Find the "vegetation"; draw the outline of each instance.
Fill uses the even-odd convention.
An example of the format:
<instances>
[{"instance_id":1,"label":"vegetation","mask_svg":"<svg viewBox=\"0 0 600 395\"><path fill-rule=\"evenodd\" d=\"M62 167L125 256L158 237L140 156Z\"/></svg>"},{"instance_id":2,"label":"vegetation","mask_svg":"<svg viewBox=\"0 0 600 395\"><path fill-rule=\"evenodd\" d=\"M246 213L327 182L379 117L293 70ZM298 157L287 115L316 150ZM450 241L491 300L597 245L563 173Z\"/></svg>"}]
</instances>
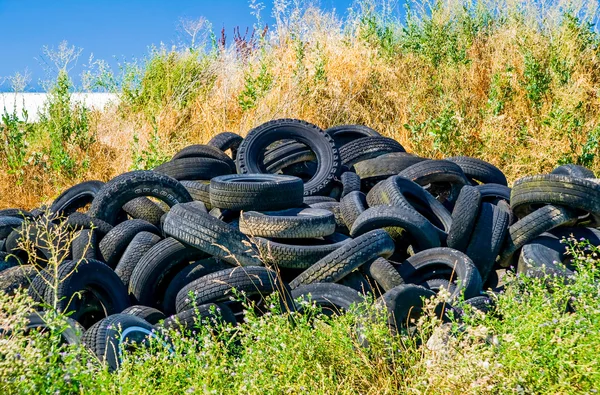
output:
<instances>
[{"instance_id":1,"label":"vegetation","mask_svg":"<svg viewBox=\"0 0 600 395\"><path fill-rule=\"evenodd\" d=\"M343 123L362 123L400 141L409 151L433 158L462 154L480 157L500 167L512 181L522 175L548 171L558 164L578 163L600 171L599 143L600 129L598 13L597 4L591 0L552 2L491 0L409 3L400 18L387 1L360 0L344 20L317 8L283 0L275 2L273 14L276 24L268 27L262 24L260 4L254 1L251 8L258 21L253 32L235 30L231 44L225 31L216 34L205 19L182 22L182 30L190 39L175 48L154 47L145 60L121 64L118 71L109 69L104 62L92 60L83 76L84 88L119 93L120 104L100 112L89 112L68 100L74 89L68 75L69 65L81 52L63 42L57 49L45 49L47 64L55 64L56 80L50 84L51 101L36 125L17 122L10 109L6 109L2 129L0 188L4 205L31 208L56 195L63 186L84 179L107 179L130 168L151 167L186 144L206 142L215 133L227 130L243 134L260 123L278 117L295 117L311 121L324 128Z\"/></svg>"},{"instance_id":2,"label":"vegetation","mask_svg":"<svg viewBox=\"0 0 600 395\"><path fill-rule=\"evenodd\" d=\"M97 393L118 394L181 393L366 393L370 394L421 393L436 394L459 393L532 393L541 394L594 393L600 384L596 351L600 345L597 334L600 329L598 248L581 241L570 240L569 251L578 270L573 281L567 283L551 278L541 279L510 277L503 292L494 297L496 308L486 315L464 304L465 317L443 325L434 313L436 304L445 298L443 291L426 305L426 313L415 324L416 332L391 333L384 315L371 304L360 306L340 317L328 318L319 314L318 309L305 304L305 314L293 313L293 320L273 307L268 314L258 317L248 305L246 322L236 327L199 324L192 332L157 332L158 338L151 341L148 347L126 351L119 371L111 372L82 346L61 344L60 334L66 327L64 317L51 313L46 318L50 329L43 333L35 331L25 334L25 318L33 302L22 294L12 297L0 294L0 327L11 332L0 336L0 388L7 393Z\"/></svg>"}]
</instances>

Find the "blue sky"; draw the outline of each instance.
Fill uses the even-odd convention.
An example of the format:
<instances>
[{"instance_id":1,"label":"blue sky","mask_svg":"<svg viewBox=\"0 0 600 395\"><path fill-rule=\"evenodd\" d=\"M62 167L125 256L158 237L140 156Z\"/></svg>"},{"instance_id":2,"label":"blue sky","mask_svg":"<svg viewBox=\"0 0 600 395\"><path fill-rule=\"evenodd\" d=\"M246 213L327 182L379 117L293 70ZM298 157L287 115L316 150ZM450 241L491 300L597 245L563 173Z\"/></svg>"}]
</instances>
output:
<instances>
[{"instance_id":1,"label":"blue sky","mask_svg":"<svg viewBox=\"0 0 600 395\"><path fill-rule=\"evenodd\" d=\"M232 39L234 27L239 26L242 32L255 22L247 0L95 0L0 0L0 80L17 72L22 72L27 68L32 75L32 81L28 90L39 90L39 80L47 78L38 60L43 46L56 47L63 40L83 49L78 66L73 71L77 73L93 53L95 58L108 60L112 66L116 65L116 58L128 60L145 57L150 45L164 43L168 45L178 42L177 24L181 18L198 18L202 16L211 22L215 31L219 31L225 26L227 38ZM354 0L320 0L320 6L325 9L335 8L340 16L344 16ZM266 23L270 22L272 0L264 0L266 8L262 11ZM0 86L0 91L10 89L7 83Z\"/></svg>"}]
</instances>

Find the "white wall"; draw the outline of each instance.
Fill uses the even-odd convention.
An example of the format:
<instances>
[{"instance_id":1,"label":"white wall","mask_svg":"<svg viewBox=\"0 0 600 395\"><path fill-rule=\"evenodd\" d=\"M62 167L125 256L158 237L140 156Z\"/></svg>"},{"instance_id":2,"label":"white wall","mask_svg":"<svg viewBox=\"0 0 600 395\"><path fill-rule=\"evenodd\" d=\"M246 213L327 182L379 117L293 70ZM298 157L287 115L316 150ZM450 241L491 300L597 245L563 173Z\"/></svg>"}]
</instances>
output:
<instances>
[{"instance_id":1,"label":"white wall","mask_svg":"<svg viewBox=\"0 0 600 395\"><path fill-rule=\"evenodd\" d=\"M17 115L21 118L23 106L28 112L28 122L36 122L39 118L39 111L41 111L47 99L47 93L0 93L0 113L4 113L4 107L11 114L16 103ZM72 96L72 102L83 103L87 108L102 109L111 103L118 103L118 97L116 94L106 93L74 93Z\"/></svg>"}]
</instances>

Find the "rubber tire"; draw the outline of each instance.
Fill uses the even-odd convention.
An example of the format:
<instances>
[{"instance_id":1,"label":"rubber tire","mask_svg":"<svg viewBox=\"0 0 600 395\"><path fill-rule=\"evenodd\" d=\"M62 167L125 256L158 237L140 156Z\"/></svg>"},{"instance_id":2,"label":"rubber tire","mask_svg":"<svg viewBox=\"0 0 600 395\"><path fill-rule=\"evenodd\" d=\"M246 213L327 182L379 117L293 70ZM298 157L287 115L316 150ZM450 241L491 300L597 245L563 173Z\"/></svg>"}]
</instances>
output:
<instances>
[{"instance_id":1,"label":"rubber tire","mask_svg":"<svg viewBox=\"0 0 600 395\"><path fill-rule=\"evenodd\" d=\"M393 331L397 332L401 328L405 328L411 325L413 319L416 321L422 312L424 305L423 298L427 299L435 296L434 292L418 285L412 284L403 284L389 290L376 301L377 306L385 308L388 315L388 324Z\"/></svg>"},{"instance_id":2,"label":"rubber tire","mask_svg":"<svg viewBox=\"0 0 600 395\"><path fill-rule=\"evenodd\" d=\"M292 291L292 297L296 305L296 310L302 314L303 308L303 302L306 303L314 304L321 309L321 313L329 317L342 314L352 309L352 307L365 302L364 297L359 294L356 290L346 286L334 283L313 283L315 284L304 285L297 288Z\"/></svg>"},{"instance_id":3,"label":"rubber tire","mask_svg":"<svg viewBox=\"0 0 600 395\"><path fill-rule=\"evenodd\" d=\"M499 200L504 200L510 203L511 199L511 188L504 185L496 184L483 184L475 186L481 194L482 202L488 202L495 203Z\"/></svg>"},{"instance_id":4,"label":"rubber tire","mask_svg":"<svg viewBox=\"0 0 600 395\"><path fill-rule=\"evenodd\" d=\"M211 303L207 303L171 316L166 319L163 324L164 329L177 330L185 333L186 331L194 333L194 329L208 326L218 326L224 324L229 324L236 325L237 321L234 314L231 309L222 303L217 304Z\"/></svg>"},{"instance_id":5,"label":"rubber tire","mask_svg":"<svg viewBox=\"0 0 600 395\"><path fill-rule=\"evenodd\" d=\"M98 259L98 238L96 230L87 229L83 229L79 231L79 235L74 238L71 245L71 252L73 260L85 259Z\"/></svg>"},{"instance_id":6,"label":"rubber tire","mask_svg":"<svg viewBox=\"0 0 600 395\"><path fill-rule=\"evenodd\" d=\"M146 197L138 197L124 204L122 208L125 213L132 219L136 219L145 220L160 229L160 219L166 212L157 204L148 198Z\"/></svg>"},{"instance_id":7,"label":"rubber tire","mask_svg":"<svg viewBox=\"0 0 600 395\"><path fill-rule=\"evenodd\" d=\"M445 160L455 163L460 166L466 176L470 181L474 180L483 184L492 183L508 186L507 180L502 171L495 166L489 163L479 159L465 156L457 156L455 157L446 158Z\"/></svg>"},{"instance_id":8,"label":"rubber tire","mask_svg":"<svg viewBox=\"0 0 600 395\"><path fill-rule=\"evenodd\" d=\"M194 201L198 201L203 202L207 210L212 210L212 205L210 201L210 182L191 181L185 180L180 182L191 195Z\"/></svg>"},{"instance_id":9,"label":"rubber tire","mask_svg":"<svg viewBox=\"0 0 600 395\"><path fill-rule=\"evenodd\" d=\"M398 152L405 152L404 148L401 144L390 138L381 136L374 137L365 137L356 139L345 144L339 149L340 156L342 165L346 166L350 169L356 163L377 157L387 153Z\"/></svg>"},{"instance_id":10,"label":"rubber tire","mask_svg":"<svg viewBox=\"0 0 600 395\"><path fill-rule=\"evenodd\" d=\"M452 224L448 233L447 241L447 246L462 252L465 252L474 229L481 203L481 194L478 188L471 186L464 186L461 190L455 204L452 214Z\"/></svg>"},{"instance_id":11,"label":"rubber tire","mask_svg":"<svg viewBox=\"0 0 600 395\"><path fill-rule=\"evenodd\" d=\"M169 176L177 180L206 180L216 176L231 174L232 170L227 162L215 159L200 157L188 157L180 159L175 159L160 165L153 169L155 172Z\"/></svg>"},{"instance_id":12,"label":"rubber tire","mask_svg":"<svg viewBox=\"0 0 600 395\"><path fill-rule=\"evenodd\" d=\"M318 168L314 177L304 184L304 195L308 196L326 193L331 184L341 173L341 165L338 152L333 139L321 129L314 125L303 121L292 119L281 119L265 123L251 130L242 143L239 148L236 160L237 168L239 174L264 173L260 165L263 151L269 144L282 139L292 139L309 146L316 155L318 164Z\"/></svg>"},{"instance_id":13,"label":"rubber tire","mask_svg":"<svg viewBox=\"0 0 600 395\"><path fill-rule=\"evenodd\" d=\"M124 204L140 196L152 196L164 202L170 207L180 203L185 203L193 200L183 185L173 178L151 171L133 171L118 176L107 182L97 194L93 201L89 211L89 215L102 220L114 226L120 211Z\"/></svg>"},{"instance_id":14,"label":"rubber tire","mask_svg":"<svg viewBox=\"0 0 600 395\"><path fill-rule=\"evenodd\" d=\"M197 158L209 158L218 160L224 162L228 165L230 169L230 173L235 173L236 169L235 162L219 148L208 145L194 144L196 145L191 145L184 148L179 151L172 157L171 161L179 159L196 157Z\"/></svg>"},{"instance_id":15,"label":"rubber tire","mask_svg":"<svg viewBox=\"0 0 600 395\"><path fill-rule=\"evenodd\" d=\"M25 220L17 217L5 216L0 218L0 240L5 239L15 230L21 228Z\"/></svg>"},{"instance_id":16,"label":"rubber tire","mask_svg":"<svg viewBox=\"0 0 600 395\"><path fill-rule=\"evenodd\" d=\"M596 178L594 173L589 169L585 167L572 164L567 164L559 166L553 170L550 174L566 175L567 176L583 178L589 178L593 179Z\"/></svg>"},{"instance_id":17,"label":"rubber tire","mask_svg":"<svg viewBox=\"0 0 600 395\"><path fill-rule=\"evenodd\" d=\"M159 310L151 307L139 305L135 305L127 308L123 310L122 314L128 314L142 319L152 325L155 325L166 318L165 314Z\"/></svg>"},{"instance_id":18,"label":"rubber tire","mask_svg":"<svg viewBox=\"0 0 600 395\"><path fill-rule=\"evenodd\" d=\"M249 266L259 266L263 265L258 257L253 245L248 237L225 223L202 211L195 208L188 203L175 206L167 215L163 228L165 234L193 247L219 258L234 265Z\"/></svg>"},{"instance_id":19,"label":"rubber tire","mask_svg":"<svg viewBox=\"0 0 600 395\"><path fill-rule=\"evenodd\" d=\"M454 274L450 280L455 278L458 285L455 291L452 295L453 300L457 298L464 292L464 297L468 298L479 295L482 289L483 283L482 279L477 268L471 259L465 253L445 247L440 247L423 251L412 256L396 267L405 283L420 283L434 277L427 277L423 275L434 269L447 268Z\"/></svg>"},{"instance_id":20,"label":"rubber tire","mask_svg":"<svg viewBox=\"0 0 600 395\"><path fill-rule=\"evenodd\" d=\"M85 331L85 329L76 321L68 317L63 317L66 325L61 327L60 334L61 341L60 344L71 345L80 345L82 341L82 337ZM44 317L47 313L42 311L40 312L34 312L29 314L26 319L27 321L25 328L25 335L28 336L31 330L35 330L42 331L47 330L51 331L57 329L49 327L47 322Z\"/></svg>"},{"instance_id":21,"label":"rubber tire","mask_svg":"<svg viewBox=\"0 0 600 395\"><path fill-rule=\"evenodd\" d=\"M193 247L187 246L172 238L166 238L153 246L145 253L134 268L129 280L129 293L134 305L138 304L156 308L160 308L163 300L166 289L174 277L189 264L190 261L204 258L206 254Z\"/></svg>"},{"instance_id":22,"label":"rubber tire","mask_svg":"<svg viewBox=\"0 0 600 395\"><path fill-rule=\"evenodd\" d=\"M290 289L295 289L301 285L305 285L317 282L337 282L354 270L358 268L362 265L379 257L387 258L393 254L394 250L394 243L390 236L384 230L378 229L366 233L346 243L337 250L326 256L307 269L294 279L290 284Z\"/></svg>"},{"instance_id":23,"label":"rubber tire","mask_svg":"<svg viewBox=\"0 0 600 395\"><path fill-rule=\"evenodd\" d=\"M232 158L236 158L237 152L239 146L243 140L243 138L235 133L227 132L223 132L214 136L208 141L207 145L215 147L219 149L224 152L230 149Z\"/></svg>"},{"instance_id":24,"label":"rubber tire","mask_svg":"<svg viewBox=\"0 0 600 395\"><path fill-rule=\"evenodd\" d=\"M114 269L117 265L123 253L129 245L135 236L141 232L148 232L160 236L160 231L158 228L146 221L134 219L132 220L125 221L117 225L110 231L106 235L99 243L99 250L103 259L102 260L109 266Z\"/></svg>"},{"instance_id":25,"label":"rubber tire","mask_svg":"<svg viewBox=\"0 0 600 395\"><path fill-rule=\"evenodd\" d=\"M240 218L239 227L241 232L249 236L255 236L273 238L292 238L296 239L301 238L311 238L327 236L333 234L336 229L336 223L334 214L330 211L312 208L300 208L280 211L258 212L252 211L242 212Z\"/></svg>"},{"instance_id":26,"label":"rubber tire","mask_svg":"<svg viewBox=\"0 0 600 395\"><path fill-rule=\"evenodd\" d=\"M404 281L394 266L385 258L378 258L371 262L366 264L361 267L361 271L366 275L374 279L377 283L384 291L388 291L397 286L404 283Z\"/></svg>"},{"instance_id":27,"label":"rubber tire","mask_svg":"<svg viewBox=\"0 0 600 395\"><path fill-rule=\"evenodd\" d=\"M100 321L86 331L83 337L83 343L94 352L101 362L106 363L109 371L114 371L118 369L121 361L121 344L125 341L129 344L133 342L138 343L143 343L148 336L152 336L153 326L141 318L128 314L114 314Z\"/></svg>"},{"instance_id":28,"label":"rubber tire","mask_svg":"<svg viewBox=\"0 0 600 395\"><path fill-rule=\"evenodd\" d=\"M565 206L591 213L594 215L600 215L600 184L594 182L586 179L554 174L542 175L523 177L515 182L511 194L511 203L514 213L519 219L529 214L535 210L535 205L546 204Z\"/></svg>"},{"instance_id":29,"label":"rubber tire","mask_svg":"<svg viewBox=\"0 0 600 395\"><path fill-rule=\"evenodd\" d=\"M302 180L296 177L279 175L263 174L246 174L244 175L231 175L212 178L210 184L210 201L212 206L220 209L265 211L270 210L281 210L298 207L303 203L303 185Z\"/></svg>"},{"instance_id":30,"label":"rubber tire","mask_svg":"<svg viewBox=\"0 0 600 395\"><path fill-rule=\"evenodd\" d=\"M58 299L55 306L58 311L68 315L73 319L87 328L109 315L119 313L130 305L126 289L114 271L102 262L94 260L86 260L84 261L69 261L61 263L58 269L58 286L56 292ZM46 287L44 294L44 301L52 306L54 292L51 288ZM100 302L100 305L91 306L89 298L82 299L79 295L83 290L92 294L94 300Z\"/></svg>"},{"instance_id":31,"label":"rubber tire","mask_svg":"<svg viewBox=\"0 0 600 395\"><path fill-rule=\"evenodd\" d=\"M341 176L341 181L343 188L341 198L343 198L352 192L359 192L361 189L361 179L356 173L352 172L344 172Z\"/></svg>"},{"instance_id":32,"label":"rubber tire","mask_svg":"<svg viewBox=\"0 0 600 395\"><path fill-rule=\"evenodd\" d=\"M466 253L472 260L478 269L484 283L485 282L493 267L497 257L500 253L508 230L510 218L508 213L503 207L484 202L481 206L480 210Z\"/></svg>"},{"instance_id":33,"label":"rubber tire","mask_svg":"<svg viewBox=\"0 0 600 395\"><path fill-rule=\"evenodd\" d=\"M356 220L363 212L367 210L368 206L366 196L364 193L355 191L350 193L342 198L340 202L340 210L341 216L347 228L351 230Z\"/></svg>"},{"instance_id":34,"label":"rubber tire","mask_svg":"<svg viewBox=\"0 0 600 395\"><path fill-rule=\"evenodd\" d=\"M129 288L131 277L135 268L148 251L162 240L160 237L153 233L143 231L135 235L121 256L114 270L127 289Z\"/></svg>"},{"instance_id":35,"label":"rubber tire","mask_svg":"<svg viewBox=\"0 0 600 395\"><path fill-rule=\"evenodd\" d=\"M328 244L314 245L300 245L283 243L258 237L252 239L258 248L261 259L267 264L275 265L280 268L289 269L306 269L314 264L318 261L339 248L352 239L349 238L337 239Z\"/></svg>"},{"instance_id":36,"label":"rubber tire","mask_svg":"<svg viewBox=\"0 0 600 395\"><path fill-rule=\"evenodd\" d=\"M258 295L267 295L280 290L280 294L289 292L286 287L278 278L277 273L270 269L263 267L251 266L253 267L237 267L223 270L209 274L191 282L182 288L178 293L176 299L176 309L177 313L188 310L203 304L220 302L228 300L233 289L243 293L247 296ZM190 299L190 293L194 296Z\"/></svg>"},{"instance_id":37,"label":"rubber tire","mask_svg":"<svg viewBox=\"0 0 600 395\"><path fill-rule=\"evenodd\" d=\"M441 246L440 234L436 228L424 217L415 210L410 207L402 206L376 206L366 210L356 219L350 233L352 237L356 237L366 233L375 229L388 228L400 228L404 231L388 230L393 239L397 233L403 240L407 236L414 251L420 251Z\"/></svg>"},{"instance_id":38,"label":"rubber tire","mask_svg":"<svg viewBox=\"0 0 600 395\"><path fill-rule=\"evenodd\" d=\"M27 289L35 276L37 275L37 269L32 265L22 265L20 266L15 266L7 269L0 272L0 291L12 296L14 295L19 288Z\"/></svg>"},{"instance_id":39,"label":"rubber tire","mask_svg":"<svg viewBox=\"0 0 600 395\"><path fill-rule=\"evenodd\" d=\"M75 185L62 192L53 202L48 211L54 216L68 216L73 213L91 203L98 192L103 187L104 183L100 181L87 181Z\"/></svg>"},{"instance_id":40,"label":"rubber tire","mask_svg":"<svg viewBox=\"0 0 600 395\"><path fill-rule=\"evenodd\" d=\"M335 142L337 147L341 147L347 143L359 138L373 136L380 136L382 135L373 129L363 125L347 124L349 125L339 125L326 129L325 132L333 138Z\"/></svg>"},{"instance_id":41,"label":"rubber tire","mask_svg":"<svg viewBox=\"0 0 600 395\"><path fill-rule=\"evenodd\" d=\"M577 215L575 211L565 207L548 205L542 207L521 219L509 227L502 250L499 262L501 267L507 267L511 266L513 262L512 258L514 253L518 251L521 247L534 239L543 233L562 225L570 223L577 219Z\"/></svg>"},{"instance_id":42,"label":"rubber tire","mask_svg":"<svg viewBox=\"0 0 600 395\"><path fill-rule=\"evenodd\" d=\"M93 229L98 237L101 239L113 229L112 225L100 219L89 216L89 215L78 212L75 212L67 218L65 223L67 227L74 230L89 229Z\"/></svg>"},{"instance_id":43,"label":"rubber tire","mask_svg":"<svg viewBox=\"0 0 600 395\"><path fill-rule=\"evenodd\" d=\"M177 293L185 286L197 279L214 272L227 269L233 266L213 257L209 257L192 263L181 270L173 278L170 282L165 291L162 303L162 310L168 315L176 314L176 301Z\"/></svg>"}]
</instances>

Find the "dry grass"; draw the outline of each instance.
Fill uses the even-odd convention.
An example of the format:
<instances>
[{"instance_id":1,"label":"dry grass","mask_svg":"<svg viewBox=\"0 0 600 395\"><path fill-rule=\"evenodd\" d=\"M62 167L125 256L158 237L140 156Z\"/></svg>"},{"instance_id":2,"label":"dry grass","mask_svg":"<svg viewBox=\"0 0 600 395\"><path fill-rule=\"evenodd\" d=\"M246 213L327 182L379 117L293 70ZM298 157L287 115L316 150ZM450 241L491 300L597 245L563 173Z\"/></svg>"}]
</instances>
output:
<instances>
[{"instance_id":1,"label":"dry grass","mask_svg":"<svg viewBox=\"0 0 600 395\"><path fill-rule=\"evenodd\" d=\"M245 135L251 128L274 118L301 118L325 128L344 123L364 124L400 141L408 151L432 158L459 155L477 156L500 167L511 181L523 175L547 172L560 163L578 162L600 171L597 141L600 137L600 82L599 35L585 24L597 21L596 3L484 1L472 2L454 0L437 5L425 4L422 8L434 7L432 12L416 11L412 26L386 19L382 12L370 14L366 11L342 21L315 8L291 9L279 15L279 24L249 51L238 51L236 45L192 53L158 49L139 72L140 83L132 96L122 87L123 101L118 107L92 116L91 126L98 138L90 151L91 168L76 179L53 180L34 166L26 167L23 185L15 185L14 178L0 171L0 207L17 206L31 208L56 196L64 186L86 179L108 179L132 167L132 139L135 131L143 150L156 129L161 155L169 155L187 144L204 143L221 130ZM202 63L201 71L191 76L176 70L178 64ZM240 98L250 92L251 105L242 105ZM158 63L160 57L171 59Z\"/></svg>"}]
</instances>

